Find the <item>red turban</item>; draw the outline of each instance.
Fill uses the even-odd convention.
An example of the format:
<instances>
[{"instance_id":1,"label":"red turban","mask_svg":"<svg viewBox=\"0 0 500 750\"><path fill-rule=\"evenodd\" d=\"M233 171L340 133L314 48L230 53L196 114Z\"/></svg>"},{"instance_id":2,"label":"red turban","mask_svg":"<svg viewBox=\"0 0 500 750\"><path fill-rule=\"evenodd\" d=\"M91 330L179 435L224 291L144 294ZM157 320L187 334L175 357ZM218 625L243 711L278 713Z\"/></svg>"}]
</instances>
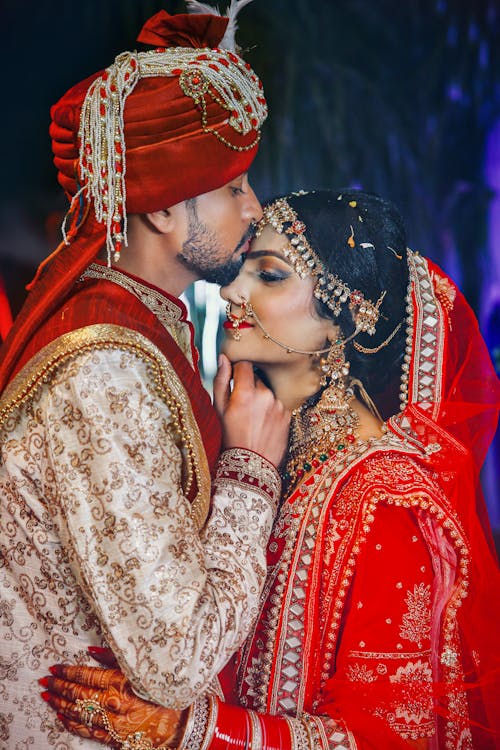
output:
<instances>
[{"instance_id":1,"label":"red turban","mask_svg":"<svg viewBox=\"0 0 500 750\"><path fill-rule=\"evenodd\" d=\"M125 213L142 213L159 210L221 186L248 169L255 155L260 134L258 129L268 113L260 82L249 66L234 52L216 47L224 36L229 19L208 15L170 15L162 10L146 23L138 38L141 42L161 44L155 51L120 54L110 67L72 88L52 109L51 134L59 182L71 197L85 184L85 196L92 200L97 220L106 224L108 251L121 249L123 238L121 227Z\"/></svg>"},{"instance_id":2,"label":"red turban","mask_svg":"<svg viewBox=\"0 0 500 750\"><path fill-rule=\"evenodd\" d=\"M247 134L240 134L229 124L230 112L210 95L206 97L207 126L218 133L221 138L203 128L199 105L180 88L179 77L182 69L175 61L171 66L175 74L141 78L127 99L124 111L124 139L126 146L126 178L127 212L143 213L162 209L221 186L248 169L257 151L258 130L261 118L254 116L253 128ZM175 48L181 47L183 52L191 52L192 61L182 67L217 66L227 73L228 81L243 69L250 85L265 108L265 102L258 79L236 54L217 49L207 60L207 52L220 43L227 26L228 18L206 15L185 15L171 16L165 11L161 11L148 21L138 37L138 41L159 46L158 52L175 55ZM59 183L72 197L77 191L76 170L79 154L78 133L83 102L92 82L104 75L102 71L71 88L51 110L52 122L50 129ZM140 53L141 65L149 57L154 61L155 53Z\"/></svg>"}]
</instances>

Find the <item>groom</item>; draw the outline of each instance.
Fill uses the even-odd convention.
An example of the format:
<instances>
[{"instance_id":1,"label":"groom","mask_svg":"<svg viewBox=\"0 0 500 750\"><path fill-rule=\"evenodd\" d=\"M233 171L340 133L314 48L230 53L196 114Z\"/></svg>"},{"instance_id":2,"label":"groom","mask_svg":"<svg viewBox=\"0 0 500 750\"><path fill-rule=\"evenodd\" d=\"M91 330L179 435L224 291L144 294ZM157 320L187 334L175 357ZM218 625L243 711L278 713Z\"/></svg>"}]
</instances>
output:
<instances>
[{"instance_id":1,"label":"groom","mask_svg":"<svg viewBox=\"0 0 500 750\"><path fill-rule=\"evenodd\" d=\"M232 375L228 361L223 359L215 383L215 403L223 424L222 454L220 421L201 383L191 325L179 296L196 278L227 284L237 273L249 241L250 225L260 217L260 206L248 182L247 171L256 153L266 109L259 79L232 48L227 19L213 15L169 15L162 11L147 22L138 39L153 48L147 52L122 53L111 66L70 89L52 109L51 133L58 177L71 202L64 242L38 272L30 294L3 349L0 363L1 487L2 589L1 659L9 676L2 688L1 734L7 745L81 747L40 700L37 678L58 661L87 662L87 646L109 645L139 695L165 705L185 707L208 686L249 632L266 572L265 551L280 490L277 470L287 441L288 415L267 389L255 382L249 363L240 363Z\"/></svg>"}]
</instances>

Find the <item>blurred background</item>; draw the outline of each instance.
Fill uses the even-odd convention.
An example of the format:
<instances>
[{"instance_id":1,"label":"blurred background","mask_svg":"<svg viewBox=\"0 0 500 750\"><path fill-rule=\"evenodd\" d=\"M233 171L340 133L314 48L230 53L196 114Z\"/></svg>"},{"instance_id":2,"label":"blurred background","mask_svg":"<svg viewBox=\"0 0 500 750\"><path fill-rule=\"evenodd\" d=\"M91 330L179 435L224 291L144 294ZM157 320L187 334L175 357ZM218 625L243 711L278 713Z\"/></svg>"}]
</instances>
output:
<instances>
[{"instance_id":1,"label":"blurred background","mask_svg":"<svg viewBox=\"0 0 500 750\"><path fill-rule=\"evenodd\" d=\"M261 199L296 188L356 186L387 196L399 206L406 219L410 247L430 256L458 283L476 313L496 367L500 369L500 0L256 0L241 12L239 39L245 56L264 83L270 110L261 148L251 174L253 186ZM135 47L135 38L146 18L161 9L182 13L185 4L174 0L33 0L25 2L0 0L0 18L2 86L0 212L0 270L14 315L18 311L38 263L59 243L66 201L57 183L48 134L50 106L73 84L109 64L119 52ZM216 330L220 307L217 288L197 283L187 296L198 333L207 383L214 373ZM500 530L500 442L498 435L482 477L493 527Z\"/></svg>"}]
</instances>

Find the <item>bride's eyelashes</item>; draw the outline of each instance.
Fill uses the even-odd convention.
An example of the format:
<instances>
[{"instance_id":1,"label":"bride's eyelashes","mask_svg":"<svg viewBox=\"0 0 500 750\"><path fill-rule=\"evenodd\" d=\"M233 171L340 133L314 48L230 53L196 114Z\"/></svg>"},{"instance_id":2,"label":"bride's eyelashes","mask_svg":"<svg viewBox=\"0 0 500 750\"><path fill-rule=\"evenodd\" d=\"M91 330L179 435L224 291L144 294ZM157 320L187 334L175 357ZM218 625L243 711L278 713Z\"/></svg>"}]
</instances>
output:
<instances>
[{"instance_id":1,"label":"bride's eyelashes","mask_svg":"<svg viewBox=\"0 0 500 750\"><path fill-rule=\"evenodd\" d=\"M258 274L259 279L266 283L273 283L282 281L289 278L290 274L284 273L278 271L260 270Z\"/></svg>"}]
</instances>

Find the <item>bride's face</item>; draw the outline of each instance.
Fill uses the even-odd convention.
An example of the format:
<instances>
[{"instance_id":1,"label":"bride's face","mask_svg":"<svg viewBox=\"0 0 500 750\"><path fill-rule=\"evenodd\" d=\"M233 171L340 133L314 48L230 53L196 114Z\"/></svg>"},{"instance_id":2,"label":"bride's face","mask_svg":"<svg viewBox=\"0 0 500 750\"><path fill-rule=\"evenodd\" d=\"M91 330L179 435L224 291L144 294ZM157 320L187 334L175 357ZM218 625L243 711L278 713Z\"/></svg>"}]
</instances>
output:
<instances>
[{"instance_id":1,"label":"bride's face","mask_svg":"<svg viewBox=\"0 0 500 750\"><path fill-rule=\"evenodd\" d=\"M286 239L269 227L265 227L261 235L253 241L246 259L238 276L231 284L221 289L221 296L231 303L231 312L238 317L242 315L241 301L245 300L250 303L263 328L257 325L255 318L250 317L239 326L240 340L234 340L231 323L226 323L222 350L231 361L250 360L265 370L268 366L311 362L309 357L291 352L287 352L286 348L313 351L327 347L327 339L333 335L334 323L329 319L321 318L316 311L313 294L314 280L309 277L302 279L295 272L291 264L285 257L283 251L287 244ZM266 333L283 344L285 348L281 347L267 337Z\"/></svg>"}]
</instances>

